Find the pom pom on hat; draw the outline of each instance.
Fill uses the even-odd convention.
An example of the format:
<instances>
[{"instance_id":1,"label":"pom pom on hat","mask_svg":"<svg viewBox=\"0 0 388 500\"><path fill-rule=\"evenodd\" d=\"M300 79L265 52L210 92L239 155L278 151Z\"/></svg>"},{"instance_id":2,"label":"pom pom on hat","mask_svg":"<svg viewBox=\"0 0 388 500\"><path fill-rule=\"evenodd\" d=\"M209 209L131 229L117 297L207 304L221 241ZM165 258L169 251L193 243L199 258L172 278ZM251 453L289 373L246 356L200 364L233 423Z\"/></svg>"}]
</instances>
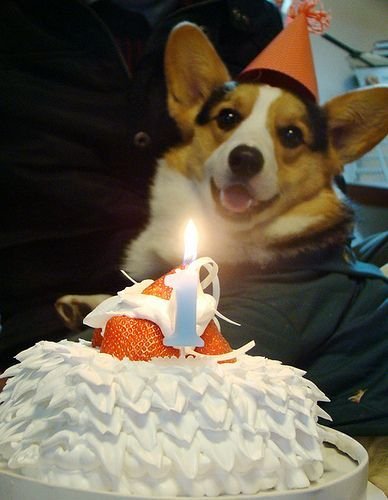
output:
<instances>
[{"instance_id":1,"label":"pom pom on hat","mask_svg":"<svg viewBox=\"0 0 388 500\"><path fill-rule=\"evenodd\" d=\"M311 33L322 34L329 28L331 19L330 13L324 10L320 1L318 0L294 0L287 14L286 24L288 24L299 15L302 14L306 17L308 29ZM317 6L319 6L320 10L316 10Z\"/></svg>"},{"instance_id":2,"label":"pom pom on hat","mask_svg":"<svg viewBox=\"0 0 388 500\"><path fill-rule=\"evenodd\" d=\"M318 100L318 90L311 46L309 32L322 34L328 28L330 21L330 15L320 7L320 0L294 0L288 13L288 25L270 43L238 76L238 81L257 81L287 89L303 97L314 101ZM319 10L316 9L319 4Z\"/></svg>"}]
</instances>

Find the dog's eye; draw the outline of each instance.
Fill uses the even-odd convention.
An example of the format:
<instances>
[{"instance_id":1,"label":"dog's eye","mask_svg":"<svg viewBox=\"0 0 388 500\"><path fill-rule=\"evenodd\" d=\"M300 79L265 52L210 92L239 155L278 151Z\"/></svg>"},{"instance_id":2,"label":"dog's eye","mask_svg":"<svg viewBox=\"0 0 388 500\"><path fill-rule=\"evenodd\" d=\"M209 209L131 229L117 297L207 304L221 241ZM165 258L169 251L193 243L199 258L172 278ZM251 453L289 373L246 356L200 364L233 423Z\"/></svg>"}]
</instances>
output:
<instances>
[{"instance_id":1,"label":"dog's eye","mask_svg":"<svg viewBox=\"0 0 388 500\"><path fill-rule=\"evenodd\" d=\"M289 148L296 148L304 142L303 138L303 134L300 128L293 126L286 126L288 127L283 127L278 130L278 134L281 142L284 147Z\"/></svg>"},{"instance_id":2,"label":"dog's eye","mask_svg":"<svg viewBox=\"0 0 388 500\"><path fill-rule=\"evenodd\" d=\"M217 123L219 127L224 130L230 130L234 128L238 124L242 121L242 117L236 110L229 108L223 108L219 113L216 118Z\"/></svg>"}]
</instances>

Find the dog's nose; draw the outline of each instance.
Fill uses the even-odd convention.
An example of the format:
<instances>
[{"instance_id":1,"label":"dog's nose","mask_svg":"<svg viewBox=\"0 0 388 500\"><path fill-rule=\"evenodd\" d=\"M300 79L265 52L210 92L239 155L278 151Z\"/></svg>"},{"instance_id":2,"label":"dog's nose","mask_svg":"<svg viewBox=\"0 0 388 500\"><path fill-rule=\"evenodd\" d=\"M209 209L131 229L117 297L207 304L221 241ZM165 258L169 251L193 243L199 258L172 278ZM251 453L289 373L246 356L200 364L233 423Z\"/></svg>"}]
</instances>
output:
<instances>
[{"instance_id":1,"label":"dog's nose","mask_svg":"<svg viewBox=\"0 0 388 500\"><path fill-rule=\"evenodd\" d=\"M233 173L241 177L251 177L260 172L263 166L264 162L264 158L261 152L257 148L244 145L239 145L232 150L229 155L229 159L228 159L230 168Z\"/></svg>"}]
</instances>

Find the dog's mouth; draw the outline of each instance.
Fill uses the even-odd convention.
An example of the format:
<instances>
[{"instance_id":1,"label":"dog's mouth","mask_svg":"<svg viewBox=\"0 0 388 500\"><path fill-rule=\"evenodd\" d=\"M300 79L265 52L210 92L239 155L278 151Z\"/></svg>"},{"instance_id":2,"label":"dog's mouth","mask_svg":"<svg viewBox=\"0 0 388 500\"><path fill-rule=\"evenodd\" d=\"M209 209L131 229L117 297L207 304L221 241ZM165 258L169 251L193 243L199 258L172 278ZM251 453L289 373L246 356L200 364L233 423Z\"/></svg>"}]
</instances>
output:
<instances>
[{"instance_id":1,"label":"dog's mouth","mask_svg":"<svg viewBox=\"0 0 388 500\"><path fill-rule=\"evenodd\" d=\"M226 217L237 217L248 216L268 208L277 199L278 194L267 200L256 200L253 190L249 185L240 183L233 183L221 189L216 186L214 179L211 179L211 190L213 199L220 214Z\"/></svg>"}]
</instances>

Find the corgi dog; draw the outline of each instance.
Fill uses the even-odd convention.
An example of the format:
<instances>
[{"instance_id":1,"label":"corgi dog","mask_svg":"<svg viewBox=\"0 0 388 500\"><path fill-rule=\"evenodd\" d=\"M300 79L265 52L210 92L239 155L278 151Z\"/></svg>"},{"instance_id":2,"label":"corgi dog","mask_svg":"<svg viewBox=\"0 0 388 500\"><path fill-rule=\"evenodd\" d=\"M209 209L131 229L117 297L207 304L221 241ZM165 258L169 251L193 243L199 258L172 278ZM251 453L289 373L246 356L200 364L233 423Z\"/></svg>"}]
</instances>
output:
<instances>
[{"instance_id":1,"label":"corgi dog","mask_svg":"<svg viewBox=\"0 0 388 500\"><path fill-rule=\"evenodd\" d=\"M353 223L352 213L340 197L333 181L342 171L344 164L356 160L383 139L388 131L388 88L382 87L355 91L335 98L322 107L303 101L294 94L272 86L254 83L238 83L231 81L230 75L207 37L196 26L186 23L172 30L166 46L165 65L169 112L181 131L182 143L170 149L159 162L150 195L150 221L144 231L128 246L123 265L134 278L156 274L182 262L182 245L178 244L186 222L192 217L200 232L199 255L209 255L218 263L252 263L264 267L276 265L279 260L290 262L297 256L320 252L346 242Z\"/></svg>"},{"instance_id":2,"label":"corgi dog","mask_svg":"<svg viewBox=\"0 0 388 500\"><path fill-rule=\"evenodd\" d=\"M137 238L129 243L120 266L136 279L155 278L181 263L183 250L181 235L188 220L193 219L200 235L198 254L210 256L219 264L249 264L271 270L282 264L310 258L319 259L332 249L344 247L353 228L353 215L334 182L346 163L356 160L380 142L388 133L388 87L376 87L353 91L334 98L322 106L306 100L287 90L258 82L232 81L226 68L207 36L195 25L184 23L175 27L169 36L165 52L165 71L169 112L181 131L182 141L168 150L159 161L150 191L150 220ZM76 329L86 312L107 297L102 295L90 297L68 295L59 299L55 306L67 325ZM380 487L388 489L385 477L387 438L372 439L379 465L371 468L371 476Z\"/></svg>"}]
</instances>

